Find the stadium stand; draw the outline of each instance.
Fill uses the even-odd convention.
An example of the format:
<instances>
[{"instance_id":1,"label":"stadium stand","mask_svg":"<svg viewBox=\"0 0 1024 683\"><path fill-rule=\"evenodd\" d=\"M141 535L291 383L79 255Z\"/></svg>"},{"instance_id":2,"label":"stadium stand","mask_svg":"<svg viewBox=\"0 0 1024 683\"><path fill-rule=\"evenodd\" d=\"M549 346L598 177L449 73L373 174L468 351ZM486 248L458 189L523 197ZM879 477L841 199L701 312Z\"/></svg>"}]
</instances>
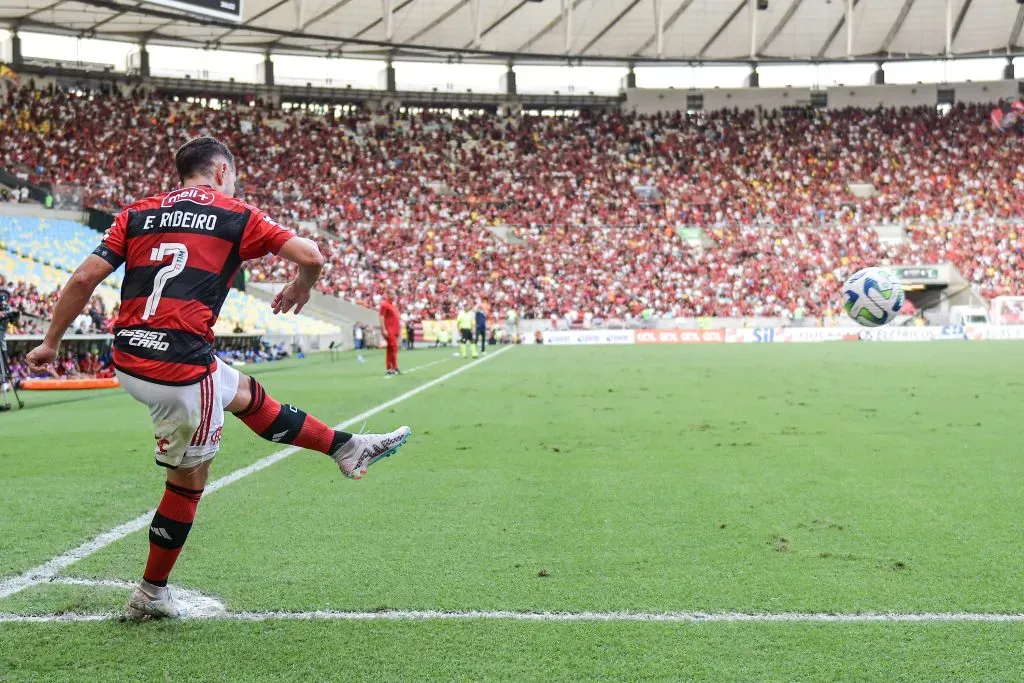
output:
<instances>
[{"instance_id":1,"label":"stadium stand","mask_svg":"<svg viewBox=\"0 0 1024 683\"><path fill-rule=\"evenodd\" d=\"M238 153L240 184L245 196L285 222L316 221L328 263L322 291L374 307L385 284L395 287L415 317L447 317L479 297L538 319L573 311L604 317L625 317L650 306L657 316L789 315L797 307L812 315L834 308L834 283L863 264L952 261L984 295L1021 294L1018 228L1011 222L1024 214L1024 189L1017 167L1022 145L1018 136L991 137L988 106L957 104L946 114L934 108L809 110L786 112L728 111L647 115L584 112L575 117L371 113L359 110L324 114L267 105L203 107L142 92L107 95L24 88L12 91L0 116L0 165L30 169L32 180L82 185L88 203L111 211L155 189L175 186L170 150L192 135L211 134L223 138ZM293 275L283 262L270 258L250 269L255 281L280 281ZM903 225L905 240L881 243L872 225ZM696 228L703 240L683 239L676 227ZM488 228L503 227L514 239L500 239ZM169 150L165 157L153 157L154 147ZM132 129L133 138L114 133Z\"/></svg>"}]
</instances>

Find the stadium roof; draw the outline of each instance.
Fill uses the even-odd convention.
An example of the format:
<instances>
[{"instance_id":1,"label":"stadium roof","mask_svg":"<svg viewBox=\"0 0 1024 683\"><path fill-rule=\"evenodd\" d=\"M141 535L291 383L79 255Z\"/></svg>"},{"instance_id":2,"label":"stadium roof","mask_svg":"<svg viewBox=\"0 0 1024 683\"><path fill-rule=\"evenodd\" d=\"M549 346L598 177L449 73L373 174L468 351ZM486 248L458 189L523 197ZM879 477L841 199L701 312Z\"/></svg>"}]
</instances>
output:
<instances>
[{"instance_id":1,"label":"stadium roof","mask_svg":"<svg viewBox=\"0 0 1024 683\"><path fill-rule=\"evenodd\" d=\"M767 10L755 11L756 0L241 0L240 21L202 15L187 5L230 6L235 0L59 0L0 0L0 25L89 37L230 49L372 57L447 59L576 62L702 62L798 60L828 60L1019 54L1024 5L1007 0L769 0Z\"/></svg>"}]
</instances>

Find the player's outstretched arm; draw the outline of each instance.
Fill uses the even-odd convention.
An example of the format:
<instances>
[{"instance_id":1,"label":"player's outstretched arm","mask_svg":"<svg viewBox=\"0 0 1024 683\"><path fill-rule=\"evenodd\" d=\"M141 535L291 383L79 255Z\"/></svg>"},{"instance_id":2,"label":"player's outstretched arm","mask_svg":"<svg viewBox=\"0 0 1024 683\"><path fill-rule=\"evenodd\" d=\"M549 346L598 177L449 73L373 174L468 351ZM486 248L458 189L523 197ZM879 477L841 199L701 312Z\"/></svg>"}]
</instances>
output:
<instances>
[{"instance_id":1,"label":"player's outstretched arm","mask_svg":"<svg viewBox=\"0 0 1024 683\"><path fill-rule=\"evenodd\" d=\"M297 315L309 299L311 291L319 279L324 263L324 259L315 242L301 237L292 237L280 249L277 255L298 265L298 276L280 291L271 302L274 313L286 313L293 309Z\"/></svg>"},{"instance_id":2,"label":"player's outstretched arm","mask_svg":"<svg viewBox=\"0 0 1024 683\"><path fill-rule=\"evenodd\" d=\"M31 369L38 372L55 359L59 345L67 329L85 307L96 288L114 269L110 263L96 255L89 255L73 274L61 292L43 342L27 355L27 360Z\"/></svg>"}]
</instances>

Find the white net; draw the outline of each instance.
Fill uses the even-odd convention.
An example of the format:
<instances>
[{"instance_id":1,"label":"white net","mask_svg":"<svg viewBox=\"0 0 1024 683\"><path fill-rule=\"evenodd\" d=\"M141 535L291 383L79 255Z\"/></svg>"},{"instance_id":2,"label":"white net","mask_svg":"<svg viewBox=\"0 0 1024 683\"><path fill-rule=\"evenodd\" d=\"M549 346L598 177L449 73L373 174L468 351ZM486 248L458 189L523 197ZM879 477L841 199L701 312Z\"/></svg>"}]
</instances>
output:
<instances>
[{"instance_id":1,"label":"white net","mask_svg":"<svg viewBox=\"0 0 1024 683\"><path fill-rule=\"evenodd\" d=\"M993 299L990 311L990 323L996 325L1024 325L1024 296L1001 296Z\"/></svg>"}]
</instances>

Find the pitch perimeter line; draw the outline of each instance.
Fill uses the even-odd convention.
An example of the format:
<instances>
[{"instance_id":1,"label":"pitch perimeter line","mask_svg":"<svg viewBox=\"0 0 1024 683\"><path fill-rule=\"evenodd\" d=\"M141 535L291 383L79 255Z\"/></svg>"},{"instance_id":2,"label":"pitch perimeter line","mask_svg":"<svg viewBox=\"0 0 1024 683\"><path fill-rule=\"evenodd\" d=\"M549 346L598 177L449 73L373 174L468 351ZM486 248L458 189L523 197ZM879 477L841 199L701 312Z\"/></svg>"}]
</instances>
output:
<instances>
[{"instance_id":1,"label":"pitch perimeter line","mask_svg":"<svg viewBox=\"0 0 1024 683\"><path fill-rule=\"evenodd\" d=\"M450 357L437 360L413 367L407 370L402 371L403 375L415 373L416 372L439 364L448 362L453 359ZM388 380L395 378L392 375L388 375L383 379Z\"/></svg>"},{"instance_id":2,"label":"pitch perimeter line","mask_svg":"<svg viewBox=\"0 0 1024 683\"><path fill-rule=\"evenodd\" d=\"M135 518L97 536L79 546L54 557L46 562L19 575L0 582L0 598L7 597L36 584L49 580L74 563L89 556L136 531L146 528L156 511L154 508ZM334 429L343 430L414 396L512 348L508 346L488 356L482 357L406 392L394 398L336 425ZM204 493L205 497L228 485L274 464L303 449L293 446L274 453L207 484Z\"/></svg>"},{"instance_id":3,"label":"pitch perimeter line","mask_svg":"<svg viewBox=\"0 0 1024 683\"><path fill-rule=\"evenodd\" d=\"M647 613L641 612L582 612L576 613L554 612L478 611L417 611L388 610L371 612L322 611L296 612L226 612L217 614L188 617L187 621L258 621L281 620L332 621L423 621L468 620L547 622L577 622L716 623L930 623L970 622L1017 623L1024 622L1024 614L974 613L822 613L744 613L726 612L718 613L696 612ZM108 621L116 619L120 616L112 613L98 614L70 614L24 615L0 613L0 623L28 622L32 623Z\"/></svg>"}]
</instances>

